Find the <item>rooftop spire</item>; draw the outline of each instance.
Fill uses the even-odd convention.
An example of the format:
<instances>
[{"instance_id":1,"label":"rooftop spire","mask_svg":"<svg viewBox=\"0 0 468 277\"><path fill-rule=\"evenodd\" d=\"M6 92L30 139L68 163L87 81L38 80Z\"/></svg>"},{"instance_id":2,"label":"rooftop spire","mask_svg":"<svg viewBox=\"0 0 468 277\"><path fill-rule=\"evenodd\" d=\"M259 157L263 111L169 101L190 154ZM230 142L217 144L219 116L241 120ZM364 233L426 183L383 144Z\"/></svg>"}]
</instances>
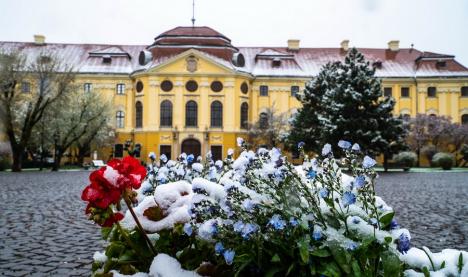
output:
<instances>
[{"instance_id":1,"label":"rooftop spire","mask_svg":"<svg viewBox=\"0 0 468 277\"><path fill-rule=\"evenodd\" d=\"M192 27L195 27L195 0L192 0L192 20L191 18L192 23Z\"/></svg>"}]
</instances>

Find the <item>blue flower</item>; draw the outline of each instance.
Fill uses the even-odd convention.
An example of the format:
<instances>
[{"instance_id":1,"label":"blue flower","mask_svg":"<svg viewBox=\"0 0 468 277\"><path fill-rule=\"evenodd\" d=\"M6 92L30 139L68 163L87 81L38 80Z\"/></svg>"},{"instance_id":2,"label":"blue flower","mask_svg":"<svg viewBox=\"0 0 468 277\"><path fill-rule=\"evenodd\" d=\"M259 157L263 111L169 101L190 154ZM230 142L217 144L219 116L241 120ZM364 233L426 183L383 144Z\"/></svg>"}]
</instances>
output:
<instances>
[{"instance_id":1,"label":"blue flower","mask_svg":"<svg viewBox=\"0 0 468 277\"><path fill-rule=\"evenodd\" d=\"M235 251L230 249L227 250L226 249L223 255L226 262L226 264L230 265L234 262L233 261L235 255Z\"/></svg>"},{"instance_id":2,"label":"blue flower","mask_svg":"<svg viewBox=\"0 0 468 277\"><path fill-rule=\"evenodd\" d=\"M187 161L188 163L192 163L194 160L194 156L195 155L191 154L187 156Z\"/></svg>"},{"instance_id":3,"label":"blue flower","mask_svg":"<svg viewBox=\"0 0 468 277\"><path fill-rule=\"evenodd\" d=\"M191 224L187 223L185 223L183 229L186 235L187 234L189 236L191 236L193 231L192 228Z\"/></svg>"},{"instance_id":4,"label":"blue flower","mask_svg":"<svg viewBox=\"0 0 468 277\"><path fill-rule=\"evenodd\" d=\"M343 149L347 149L351 148L352 144L349 141L341 140L338 142L338 146Z\"/></svg>"},{"instance_id":5,"label":"blue flower","mask_svg":"<svg viewBox=\"0 0 468 277\"><path fill-rule=\"evenodd\" d=\"M215 252L218 254L222 254L224 250L224 247L222 243L221 242L217 242L215 245Z\"/></svg>"},{"instance_id":6,"label":"blue flower","mask_svg":"<svg viewBox=\"0 0 468 277\"><path fill-rule=\"evenodd\" d=\"M410 248L410 240L408 236L404 233L402 233L397 240L398 241L397 250L401 253L403 254L407 252Z\"/></svg>"},{"instance_id":7,"label":"blue flower","mask_svg":"<svg viewBox=\"0 0 468 277\"><path fill-rule=\"evenodd\" d=\"M305 142L301 141L297 144L297 147L300 149L304 147L305 146Z\"/></svg>"},{"instance_id":8,"label":"blue flower","mask_svg":"<svg viewBox=\"0 0 468 277\"><path fill-rule=\"evenodd\" d=\"M248 223L246 224L245 224L242 230L242 237L245 239L249 239L251 234L256 231L257 231L257 227L255 225Z\"/></svg>"},{"instance_id":9,"label":"blue flower","mask_svg":"<svg viewBox=\"0 0 468 277\"><path fill-rule=\"evenodd\" d=\"M269 225L273 226L273 228L277 230L281 230L285 228L286 222L283 220L282 220L280 216L276 214L270 219L269 224Z\"/></svg>"},{"instance_id":10,"label":"blue flower","mask_svg":"<svg viewBox=\"0 0 468 277\"><path fill-rule=\"evenodd\" d=\"M291 217L289 221L290 225L294 227L298 225L298 223L297 219L296 219L293 217Z\"/></svg>"},{"instance_id":11,"label":"blue flower","mask_svg":"<svg viewBox=\"0 0 468 277\"><path fill-rule=\"evenodd\" d=\"M364 168L370 168L376 165L376 161L370 157L369 156L365 156L363 160L363 164L362 164Z\"/></svg>"},{"instance_id":12,"label":"blue flower","mask_svg":"<svg viewBox=\"0 0 468 277\"><path fill-rule=\"evenodd\" d=\"M359 145L360 144L354 143L352 147L352 150L356 151L360 151L361 149Z\"/></svg>"},{"instance_id":13,"label":"blue flower","mask_svg":"<svg viewBox=\"0 0 468 277\"><path fill-rule=\"evenodd\" d=\"M348 242L346 245L346 249L350 251L355 251L353 250L357 249L358 245L354 242Z\"/></svg>"},{"instance_id":14,"label":"blue flower","mask_svg":"<svg viewBox=\"0 0 468 277\"><path fill-rule=\"evenodd\" d=\"M378 226L378 222L376 218L371 218L370 217L369 222L372 226L377 227Z\"/></svg>"},{"instance_id":15,"label":"blue flower","mask_svg":"<svg viewBox=\"0 0 468 277\"><path fill-rule=\"evenodd\" d=\"M356 197L352 192L348 191L344 193L342 199L343 205L346 207L350 205L355 203L356 201Z\"/></svg>"},{"instance_id":16,"label":"blue flower","mask_svg":"<svg viewBox=\"0 0 468 277\"><path fill-rule=\"evenodd\" d=\"M399 227L399 226L398 222L394 219L392 219L390 223L390 228L391 230L398 229Z\"/></svg>"},{"instance_id":17,"label":"blue flower","mask_svg":"<svg viewBox=\"0 0 468 277\"><path fill-rule=\"evenodd\" d=\"M324 188L321 188L319 191L319 196L322 198L327 198L329 193L328 189Z\"/></svg>"},{"instance_id":18,"label":"blue flower","mask_svg":"<svg viewBox=\"0 0 468 277\"><path fill-rule=\"evenodd\" d=\"M359 224L360 223L360 219L357 217L353 217L352 222L354 224Z\"/></svg>"},{"instance_id":19,"label":"blue flower","mask_svg":"<svg viewBox=\"0 0 468 277\"><path fill-rule=\"evenodd\" d=\"M316 241L321 240L323 236L322 232L320 231L322 230L317 229L315 230L314 230L312 234L312 238Z\"/></svg>"},{"instance_id":20,"label":"blue flower","mask_svg":"<svg viewBox=\"0 0 468 277\"><path fill-rule=\"evenodd\" d=\"M234 223L233 228L235 232L241 232L244 227L244 223L242 221L238 221Z\"/></svg>"},{"instance_id":21,"label":"blue flower","mask_svg":"<svg viewBox=\"0 0 468 277\"><path fill-rule=\"evenodd\" d=\"M307 176L308 179L312 179L311 180L315 178L317 174L316 173L315 171L311 169L312 170L308 171Z\"/></svg>"},{"instance_id":22,"label":"blue flower","mask_svg":"<svg viewBox=\"0 0 468 277\"><path fill-rule=\"evenodd\" d=\"M255 202L249 199L247 199L243 201L242 205L244 209L248 212L250 212L255 208L256 204Z\"/></svg>"},{"instance_id":23,"label":"blue flower","mask_svg":"<svg viewBox=\"0 0 468 277\"><path fill-rule=\"evenodd\" d=\"M356 188L361 188L365 185L366 181L365 177L361 175L355 178L354 183Z\"/></svg>"},{"instance_id":24,"label":"blue flower","mask_svg":"<svg viewBox=\"0 0 468 277\"><path fill-rule=\"evenodd\" d=\"M330 154L332 149L330 144L325 144L322 149L322 155L324 156L328 156L326 155Z\"/></svg>"}]
</instances>

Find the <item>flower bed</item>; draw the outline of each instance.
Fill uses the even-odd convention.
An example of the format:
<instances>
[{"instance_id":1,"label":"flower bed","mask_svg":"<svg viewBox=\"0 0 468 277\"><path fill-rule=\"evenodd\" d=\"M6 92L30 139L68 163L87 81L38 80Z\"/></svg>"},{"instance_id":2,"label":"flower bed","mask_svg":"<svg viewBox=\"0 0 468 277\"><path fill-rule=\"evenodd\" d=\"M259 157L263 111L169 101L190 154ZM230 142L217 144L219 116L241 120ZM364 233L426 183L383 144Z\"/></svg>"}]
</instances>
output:
<instances>
[{"instance_id":1,"label":"flower bed","mask_svg":"<svg viewBox=\"0 0 468 277\"><path fill-rule=\"evenodd\" d=\"M230 276L398 276L402 274L409 276L468 276L467 252L447 249L439 253L432 253L427 249L410 248L410 232L399 227L394 217L395 212L382 199L375 195L374 186L377 176L373 169L375 162L372 158L362 155L359 145L340 140L339 149L342 159L334 159L331 145L325 145L320 156L311 159L305 154L303 165L295 167L276 149L260 149L256 152L247 150L243 141L239 138L240 156L235 160L231 149L225 161L213 161L209 153L204 160L183 154L175 162L162 155L157 163L154 153L149 157L153 160L143 181L146 172L133 157L112 162L90 175L91 184L84 190L82 199L89 202L86 211L95 222L102 226L103 237L110 242L104 252L95 252L93 268L95 276ZM119 213L121 198L128 208L125 214Z\"/></svg>"}]
</instances>

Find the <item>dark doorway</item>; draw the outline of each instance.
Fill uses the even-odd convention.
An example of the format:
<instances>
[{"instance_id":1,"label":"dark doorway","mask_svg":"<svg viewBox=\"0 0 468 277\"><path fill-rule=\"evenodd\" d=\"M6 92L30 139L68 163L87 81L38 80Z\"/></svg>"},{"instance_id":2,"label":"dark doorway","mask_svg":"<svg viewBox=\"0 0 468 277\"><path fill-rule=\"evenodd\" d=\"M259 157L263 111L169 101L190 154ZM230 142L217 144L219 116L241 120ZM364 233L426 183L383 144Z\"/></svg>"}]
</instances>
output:
<instances>
[{"instance_id":1,"label":"dark doorway","mask_svg":"<svg viewBox=\"0 0 468 277\"><path fill-rule=\"evenodd\" d=\"M195 139L187 139L182 142L182 153L186 153L187 155L192 154L196 157L200 156L201 152L201 145L199 141Z\"/></svg>"}]
</instances>

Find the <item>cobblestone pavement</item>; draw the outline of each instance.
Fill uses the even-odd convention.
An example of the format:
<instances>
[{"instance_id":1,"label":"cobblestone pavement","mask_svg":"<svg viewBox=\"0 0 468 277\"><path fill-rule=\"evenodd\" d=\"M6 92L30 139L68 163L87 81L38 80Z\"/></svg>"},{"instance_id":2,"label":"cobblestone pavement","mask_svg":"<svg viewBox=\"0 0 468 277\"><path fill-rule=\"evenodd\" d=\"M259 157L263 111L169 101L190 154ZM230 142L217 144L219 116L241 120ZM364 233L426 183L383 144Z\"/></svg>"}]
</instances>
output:
<instances>
[{"instance_id":1,"label":"cobblestone pavement","mask_svg":"<svg viewBox=\"0 0 468 277\"><path fill-rule=\"evenodd\" d=\"M402 227L409 229L412 236L412 244L417 247L426 246L433 251L439 251L445 248L453 248L461 250L468 250L468 173L381 173L380 178L377 182L376 190L378 195L382 197L388 205L392 206L396 212L396 219Z\"/></svg>"},{"instance_id":2,"label":"cobblestone pavement","mask_svg":"<svg viewBox=\"0 0 468 277\"><path fill-rule=\"evenodd\" d=\"M93 252L103 249L104 242L100 239L100 229L87 220L83 212L85 205L80 199L81 191L87 183L88 172L60 172L56 173L44 172L26 172L20 174L0 173L0 276L89 276ZM468 173L382 173L377 186L377 192L387 203L397 210L397 218L402 226L411 230L414 246L425 245L436 251L446 248L468 249Z\"/></svg>"},{"instance_id":3,"label":"cobblestone pavement","mask_svg":"<svg viewBox=\"0 0 468 277\"><path fill-rule=\"evenodd\" d=\"M103 249L103 242L100 238L100 229L87 220L84 214L85 203L80 199L82 189L87 183L88 172L26 172L22 173L0 173L0 276L90 276L92 257L95 251Z\"/></svg>"}]
</instances>

